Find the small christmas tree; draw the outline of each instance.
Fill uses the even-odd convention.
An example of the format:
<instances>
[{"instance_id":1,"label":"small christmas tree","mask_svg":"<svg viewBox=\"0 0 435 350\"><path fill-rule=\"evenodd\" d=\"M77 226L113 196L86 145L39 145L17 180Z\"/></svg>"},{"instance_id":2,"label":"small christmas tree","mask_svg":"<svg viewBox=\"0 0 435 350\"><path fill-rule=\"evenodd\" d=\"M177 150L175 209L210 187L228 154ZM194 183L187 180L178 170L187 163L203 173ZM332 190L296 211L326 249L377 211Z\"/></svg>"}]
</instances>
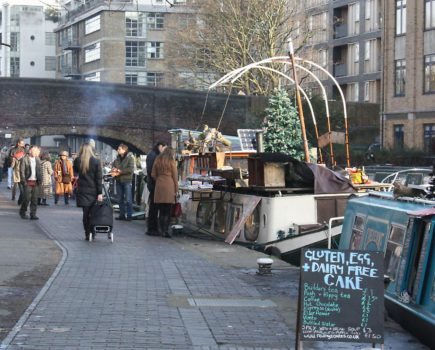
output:
<instances>
[{"instance_id":1,"label":"small christmas tree","mask_svg":"<svg viewBox=\"0 0 435 350\"><path fill-rule=\"evenodd\" d=\"M264 136L264 147L266 152L281 152L300 160L304 160L303 140L301 134L301 129L300 122L297 110L293 105L286 91L282 90L275 90L273 95L268 99L268 106L265 111L266 115L262 126L265 131Z\"/></svg>"}]
</instances>

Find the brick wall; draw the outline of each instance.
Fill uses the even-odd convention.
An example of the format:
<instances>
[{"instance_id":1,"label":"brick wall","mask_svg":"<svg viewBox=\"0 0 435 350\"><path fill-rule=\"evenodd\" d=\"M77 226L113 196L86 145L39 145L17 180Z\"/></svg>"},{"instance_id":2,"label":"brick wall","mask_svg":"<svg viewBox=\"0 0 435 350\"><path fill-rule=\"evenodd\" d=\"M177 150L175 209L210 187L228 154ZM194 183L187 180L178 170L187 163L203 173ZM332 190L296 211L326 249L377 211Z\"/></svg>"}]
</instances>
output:
<instances>
[{"instance_id":1,"label":"brick wall","mask_svg":"<svg viewBox=\"0 0 435 350\"><path fill-rule=\"evenodd\" d=\"M206 97L206 93L184 90L158 89L118 84L108 84L79 81L35 79L15 79L5 78L0 80L0 129L7 127L14 132L13 138L21 136L28 137L55 134L69 134L72 126L76 126L76 135L92 135L126 142L145 153L153 143L160 139L169 139L168 129L175 128L195 129L201 121L201 116ZM224 133L236 135L236 129L257 125L258 118L255 97L232 96L229 100L220 128ZM210 94L202 122L212 127L216 127L223 110L227 95L219 94Z\"/></svg>"}]
</instances>

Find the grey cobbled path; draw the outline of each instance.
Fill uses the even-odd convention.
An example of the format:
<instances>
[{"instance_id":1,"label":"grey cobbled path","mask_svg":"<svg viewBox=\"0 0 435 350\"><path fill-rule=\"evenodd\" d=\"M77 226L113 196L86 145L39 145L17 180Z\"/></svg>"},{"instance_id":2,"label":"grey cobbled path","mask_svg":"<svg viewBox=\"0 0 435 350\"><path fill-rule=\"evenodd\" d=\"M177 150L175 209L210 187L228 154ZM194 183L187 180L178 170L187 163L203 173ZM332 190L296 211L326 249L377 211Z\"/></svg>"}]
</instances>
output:
<instances>
[{"instance_id":1,"label":"grey cobbled path","mask_svg":"<svg viewBox=\"0 0 435 350\"><path fill-rule=\"evenodd\" d=\"M64 257L51 282L45 289L34 307L23 317L2 347L9 350L26 349L78 349L82 350L91 349L290 349L294 343L294 336L275 307L257 307L255 303L263 299L259 292L230 271L211 263L202 257L182 248L172 240L144 235L144 223L116 222L114 232L115 240L113 244L103 235L98 235L96 241L91 243L85 241L81 223L81 212L78 208L59 205L38 209L39 226L63 247ZM241 301L241 307L234 307L226 301L237 300ZM201 300L209 301L212 305L201 306Z\"/></svg>"}]
</instances>

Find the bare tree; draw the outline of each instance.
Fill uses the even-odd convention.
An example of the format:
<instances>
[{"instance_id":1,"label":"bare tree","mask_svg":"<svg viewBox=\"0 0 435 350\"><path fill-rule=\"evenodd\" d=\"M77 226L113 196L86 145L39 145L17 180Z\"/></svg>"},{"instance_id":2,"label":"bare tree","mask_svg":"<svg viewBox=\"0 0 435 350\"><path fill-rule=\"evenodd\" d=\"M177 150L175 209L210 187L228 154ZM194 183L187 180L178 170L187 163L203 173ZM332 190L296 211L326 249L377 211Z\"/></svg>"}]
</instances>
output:
<instances>
[{"instance_id":1,"label":"bare tree","mask_svg":"<svg viewBox=\"0 0 435 350\"><path fill-rule=\"evenodd\" d=\"M184 67L184 74L189 78L202 80L206 85L217 78L235 69L266 58L286 54L288 41L290 37L300 46L304 45L311 35L302 10L295 5L304 1L271 0L201 0L192 4L191 14L187 14L181 22L173 23L169 27L171 33L167 48L175 76L180 73L180 67ZM248 94L269 95L272 90L279 86L279 76L268 71L252 70L232 85L233 92Z\"/></svg>"}]
</instances>

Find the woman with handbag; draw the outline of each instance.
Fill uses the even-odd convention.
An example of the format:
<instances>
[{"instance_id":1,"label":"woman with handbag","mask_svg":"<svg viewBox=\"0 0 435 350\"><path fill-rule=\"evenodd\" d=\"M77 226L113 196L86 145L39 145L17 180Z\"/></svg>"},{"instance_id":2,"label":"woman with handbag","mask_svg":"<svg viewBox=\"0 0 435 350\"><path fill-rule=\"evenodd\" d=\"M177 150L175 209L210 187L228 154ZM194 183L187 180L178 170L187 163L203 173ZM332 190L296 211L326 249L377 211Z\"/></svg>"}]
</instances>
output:
<instances>
[{"instance_id":1,"label":"woman with handbag","mask_svg":"<svg viewBox=\"0 0 435 350\"><path fill-rule=\"evenodd\" d=\"M102 187L102 167L99 159L95 155L92 144L88 142L82 145L80 149L79 155L74 161L74 170L77 175L78 173L77 185L76 202L78 207L82 207L83 213L83 219L82 219L85 232L85 239L89 240L91 233L90 221L91 209L95 202L103 202Z\"/></svg>"},{"instance_id":2,"label":"woman with handbag","mask_svg":"<svg viewBox=\"0 0 435 350\"><path fill-rule=\"evenodd\" d=\"M55 190L55 204L57 204L59 200L59 196L64 196L65 205L69 205L69 198L73 190L72 183L73 169L71 161L68 160L68 151L61 151L59 154L59 159L55 163L54 168Z\"/></svg>"},{"instance_id":3,"label":"woman with handbag","mask_svg":"<svg viewBox=\"0 0 435 350\"><path fill-rule=\"evenodd\" d=\"M158 216L158 228L161 235L165 237L171 237L169 228L171 209L176 202L176 198L178 193L178 177L177 166L175 160L175 153L173 149L168 146L156 159L153 165L151 175L155 182L154 202L157 206Z\"/></svg>"}]
</instances>

